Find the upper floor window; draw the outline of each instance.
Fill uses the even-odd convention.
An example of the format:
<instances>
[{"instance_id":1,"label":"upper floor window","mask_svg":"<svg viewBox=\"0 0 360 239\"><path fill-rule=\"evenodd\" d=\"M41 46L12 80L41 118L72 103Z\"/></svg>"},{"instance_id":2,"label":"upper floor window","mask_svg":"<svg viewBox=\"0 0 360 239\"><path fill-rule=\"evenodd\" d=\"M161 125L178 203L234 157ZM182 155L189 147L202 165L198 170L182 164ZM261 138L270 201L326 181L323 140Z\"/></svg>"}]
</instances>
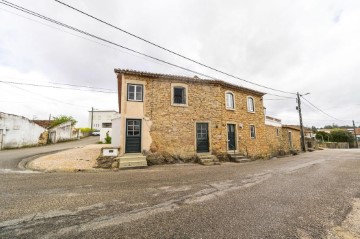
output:
<instances>
[{"instance_id":1,"label":"upper floor window","mask_svg":"<svg viewBox=\"0 0 360 239\"><path fill-rule=\"evenodd\" d=\"M250 137L253 139L257 138L256 137L256 130L254 125L250 125Z\"/></svg>"},{"instance_id":2,"label":"upper floor window","mask_svg":"<svg viewBox=\"0 0 360 239\"><path fill-rule=\"evenodd\" d=\"M173 103L176 104L186 104L186 88L177 86L175 88L174 86L173 93Z\"/></svg>"},{"instance_id":3,"label":"upper floor window","mask_svg":"<svg viewBox=\"0 0 360 239\"><path fill-rule=\"evenodd\" d=\"M278 138L279 134L279 128L276 128L276 135Z\"/></svg>"},{"instance_id":4,"label":"upper floor window","mask_svg":"<svg viewBox=\"0 0 360 239\"><path fill-rule=\"evenodd\" d=\"M247 96L247 108L248 112L255 112L255 107L254 100L253 98L249 96L248 98Z\"/></svg>"},{"instance_id":5,"label":"upper floor window","mask_svg":"<svg viewBox=\"0 0 360 239\"><path fill-rule=\"evenodd\" d=\"M233 93L229 92L226 92L226 109L234 109L235 107L234 101L234 97Z\"/></svg>"},{"instance_id":6,"label":"upper floor window","mask_svg":"<svg viewBox=\"0 0 360 239\"><path fill-rule=\"evenodd\" d=\"M143 85L132 84L128 84L128 101L143 101Z\"/></svg>"}]
</instances>

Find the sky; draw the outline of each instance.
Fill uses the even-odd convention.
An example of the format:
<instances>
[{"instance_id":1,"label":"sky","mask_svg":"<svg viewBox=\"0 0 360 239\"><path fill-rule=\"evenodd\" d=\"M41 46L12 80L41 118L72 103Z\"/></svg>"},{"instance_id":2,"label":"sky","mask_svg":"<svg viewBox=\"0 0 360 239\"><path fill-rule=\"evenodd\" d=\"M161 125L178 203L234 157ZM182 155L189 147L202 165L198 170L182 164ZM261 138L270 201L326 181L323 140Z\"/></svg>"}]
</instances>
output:
<instances>
[{"instance_id":1,"label":"sky","mask_svg":"<svg viewBox=\"0 0 360 239\"><path fill-rule=\"evenodd\" d=\"M193 0L151 1L141 0L129 1L61 0L64 2L132 33L185 56L248 81L284 91L303 94L308 101L302 100L304 125L320 127L331 124L350 125L353 119L360 126L360 0L249 0L225 1ZM47 119L51 116L69 115L78 120L77 127L87 127L89 110L93 107L100 110L118 110L114 68L129 69L159 73L191 76L195 74L147 58L89 37L0 4L0 112L22 115L31 119ZM52 0L8 0L11 2L41 14L129 48L228 82L268 93L263 99L267 114L282 119L283 124L299 124L295 95L266 89L216 72L171 54L85 16ZM63 84L88 86L74 89L59 89L69 87ZM38 87L23 84L47 85L52 87ZM88 91L94 88L104 92ZM4 83L15 82L20 84Z\"/></svg>"}]
</instances>

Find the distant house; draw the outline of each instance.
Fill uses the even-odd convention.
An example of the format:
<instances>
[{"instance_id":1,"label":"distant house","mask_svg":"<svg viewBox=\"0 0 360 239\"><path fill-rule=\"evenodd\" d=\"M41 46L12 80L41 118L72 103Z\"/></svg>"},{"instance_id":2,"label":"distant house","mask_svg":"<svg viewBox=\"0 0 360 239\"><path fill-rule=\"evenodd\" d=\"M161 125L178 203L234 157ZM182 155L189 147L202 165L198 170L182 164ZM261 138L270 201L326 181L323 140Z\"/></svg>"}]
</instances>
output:
<instances>
[{"instance_id":1,"label":"distant house","mask_svg":"<svg viewBox=\"0 0 360 239\"><path fill-rule=\"evenodd\" d=\"M100 131L103 128L111 129L112 127L112 119L119 117L119 113L114 110L96 110L92 111L89 111L88 124L89 128L92 128L96 131ZM91 126L92 123L92 127Z\"/></svg>"},{"instance_id":2,"label":"distant house","mask_svg":"<svg viewBox=\"0 0 360 239\"><path fill-rule=\"evenodd\" d=\"M300 135L300 126L282 125L281 120L270 116L266 116L265 122L266 126L267 142L265 143L269 146L268 151L271 155L275 156L279 154L288 154L291 150L295 150L299 151L301 150Z\"/></svg>"},{"instance_id":3,"label":"distant house","mask_svg":"<svg viewBox=\"0 0 360 239\"><path fill-rule=\"evenodd\" d=\"M93 126L93 131L99 131L100 133L100 141L104 143L105 143L105 139L107 135L111 136L112 134L113 123L111 122L115 119L120 117L120 114L114 110L96 110L92 111L89 111L89 128L91 128L91 121Z\"/></svg>"},{"instance_id":4,"label":"distant house","mask_svg":"<svg viewBox=\"0 0 360 239\"><path fill-rule=\"evenodd\" d=\"M39 137L46 129L42 127L28 119L22 116L0 112L0 149L17 148L27 146L34 146L39 144Z\"/></svg>"},{"instance_id":5,"label":"distant house","mask_svg":"<svg viewBox=\"0 0 360 239\"><path fill-rule=\"evenodd\" d=\"M79 132L80 131L75 128L74 128L71 121L68 121L52 127L51 126L48 130L49 134L49 143L54 143L76 139L80 137Z\"/></svg>"}]
</instances>

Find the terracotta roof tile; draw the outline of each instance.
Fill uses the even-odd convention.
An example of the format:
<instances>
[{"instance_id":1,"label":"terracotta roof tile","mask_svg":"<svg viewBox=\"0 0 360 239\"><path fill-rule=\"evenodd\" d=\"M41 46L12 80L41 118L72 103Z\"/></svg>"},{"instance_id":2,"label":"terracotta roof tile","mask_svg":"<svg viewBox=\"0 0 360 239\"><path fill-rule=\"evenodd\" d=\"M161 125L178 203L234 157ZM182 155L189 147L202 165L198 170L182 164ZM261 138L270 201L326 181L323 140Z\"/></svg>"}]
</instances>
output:
<instances>
[{"instance_id":1,"label":"terracotta roof tile","mask_svg":"<svg viewBox=\"0 0 360 239\"><path fill-rule=\"evenodd\" d=\"M225 87L231 88L248 92L261 96L262 96L267 93L265 93L233 84L220 80L201 79L198 76L192 77L183 76L166 74L153 73L149 72L139 71L127 69L118 69L120 68L114 69L115 74L116 73L128 75L142 76L151 78L166 79L174 80L179 81L184 81L188 82L189 81L201 83L214 84L218 84Z\"/></svg>"}]
</instances>

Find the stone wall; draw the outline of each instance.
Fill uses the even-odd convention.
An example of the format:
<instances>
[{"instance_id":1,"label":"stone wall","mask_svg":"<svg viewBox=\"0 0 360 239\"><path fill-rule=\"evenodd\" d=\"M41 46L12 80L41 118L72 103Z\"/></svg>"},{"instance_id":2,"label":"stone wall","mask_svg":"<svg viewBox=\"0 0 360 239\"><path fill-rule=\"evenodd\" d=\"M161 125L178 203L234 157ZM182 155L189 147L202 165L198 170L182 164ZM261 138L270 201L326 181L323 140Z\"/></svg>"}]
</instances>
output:
<instances>
[{"instance_id":1,"label":"stone wall","mask_svg":"<svg viewBox=\"0 0 360 239\"><path fill-rule=\"evenodd\" d=\"M300 134L300 130L292 128L284 127L282 129L282 147L285 152L289 152L293 149L300 151L301 149ZM289 132L291 132L292 138L292 146L290 145L289 136Z\"/></svg>"},{"instance_id":2,"label":"stone wall","mask_svg":"<svg viewBox=\"0 0 360 239\"><path fill-rule=\"evenodd\" d=\"M268 148L268 152L269 156L276 156L281 155L286 153L284 149L283 140L282 128L280 127L270 125L266 125L266 132L267 140L266 144Z\"/></svg>"},{"instance_id":3,"label":"stone wall","mask_svg":"<svg viewBox=\"0 0 360 239\"><path fill-rule=\"evenodd\" d=\"M196 122L209 123L210 152L214 154L227 152L227 124L231 123L236 125L236 142L238 150L250 157L265 157L269 154L268 150L265 123L265 117L262 99L262 95L258 93L224 86L216 83L204 83L190 80L185 82L183 80L178 82L173 79L159 79L149 78L142 76L126 75L123 83L134 81L140 81L144 82L144 123L150 125L151 144L149 148L144 148L145 151L169 153L173 155L178 155L183 157L195 155L196 149ZM173 83L179 83L187 85L187 97L188 101L186 106L182 106L172 105L171 89ZM225 91L230 91L234 94L235 102L235 110L227 110L225 106ZM247 96L253 97L255 102L255 112L251 113L247 111ZM251 140L250 136L250 125L256 126L256 138Z\"/></svg>"}]
</instances>

